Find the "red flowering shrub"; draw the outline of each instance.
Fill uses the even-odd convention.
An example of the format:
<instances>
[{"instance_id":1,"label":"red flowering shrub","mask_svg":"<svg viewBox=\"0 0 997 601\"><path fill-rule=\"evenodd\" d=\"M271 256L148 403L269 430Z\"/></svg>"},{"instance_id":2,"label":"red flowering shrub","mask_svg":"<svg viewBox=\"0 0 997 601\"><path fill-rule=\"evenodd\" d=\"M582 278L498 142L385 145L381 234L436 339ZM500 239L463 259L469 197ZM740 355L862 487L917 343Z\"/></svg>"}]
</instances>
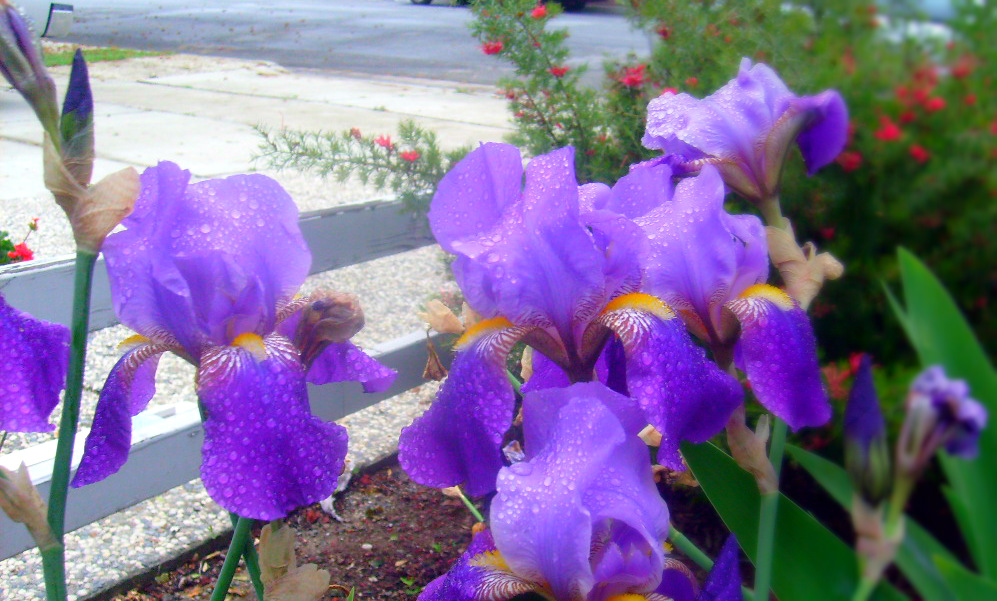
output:
<instances>
[{"instance_id":1,"label":"red flowering shrub","mask_svg":"<svg viewBox=\"0 0 997 601\"><path fill-rule=\"evenodd\" d=\"M20 243L15 243L11 240L8 232L0 230L0 265L15 263L30 260L34 258L34 252L27 246L27 241L31 234L38 230L38 218L33 218L28 224L28 232Z\"/></svg>"}]
</instances>

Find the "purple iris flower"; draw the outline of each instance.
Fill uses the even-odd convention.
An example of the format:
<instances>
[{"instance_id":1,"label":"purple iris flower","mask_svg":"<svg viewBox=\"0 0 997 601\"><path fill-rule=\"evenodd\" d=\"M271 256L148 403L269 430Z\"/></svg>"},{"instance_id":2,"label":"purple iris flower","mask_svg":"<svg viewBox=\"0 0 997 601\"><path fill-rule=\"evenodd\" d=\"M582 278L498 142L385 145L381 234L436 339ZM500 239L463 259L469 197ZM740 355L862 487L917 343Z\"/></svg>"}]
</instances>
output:
<instances>
[{"instance_id":1,"label":"purple iris flower","mask_svg":"<svg viewBox=\"0 0 997 601\"><path fill-rule=\"evenodd\" d=\"M36 319L8 305L0 294L0 394L0 430L22 432L51 431L55 427L48 422L49 416L59 401L60 393L65 384L69 353L70 331L64 326Z\"/></svg>"},{"instance_id":2,"label":"purple iris flower","mask_svg":"<svg viewBox=\"0 0 997 601\"><path fill-rule=\"evenodd\" d=\"M901 457L914 455L916 465L923 466L939 448L943 447L951 455L971 460L977 455L979 435L986 424L988 415L983 405L969 396L969 388L964 380L949 379L941 366L931 366L921 373L912 384L907 403L908 415L902 430L900 443Z\"/></svg>"},{"instance_id":3,"label":"purple iris flower","mask_svg":"<svg viewBox=\"0 0 997 601\"><path fill-rule=\"evenodd\" d=\"M100 396L93 425L73 486L82 486L108 477L126 462L131 440L131 417L143 410L154 393L154 378L159 356L170 350L197 366L197 393L206 419L201 476L210 495L224 508L245 517L270 520L285 516L291 509L329 497L343 468L347 439L344 427L312 417L305 384L359 379L368 392L389 388L395 374L345 340L363 323L354 316L347 332L324 336L330 312L343 303L294 297L309 271L311 256L299 229L297 209L288 194L273 180L261 175L244 175L189 184L190 173L167 161L142 173L142 190L133 213L121 223L126 228L107 237L104 247L115 310L121 322L139 333L128 341L127 351L112 369Z\"/></svg>"},{"instance_id":4,"label":"purple iris flower","mask_svg":"<svg viewBox=\"0 0 997 601\"><path fill-rule=\"evenodd\" d=\"M759 402L794 428L824 424L831 416L831 408L821 380L812 325L798 303L778 288L765 284L770 269L764 227L758 218L750 215L729 215L724 209L725 185L715 167L706 164L697 176L682 180L676 187L672 199L633 219L648 235L651 248L646 267L645 291L660 297L681 316L691 331L708 345L721 364L733 360L746 374ZM627 177L661 178L670 174L667 165L639 166Z\"/></svg>"},{"instance_id":5,"label":"purple iris flower","mask_svg":"<svg viewBox=\"0 0 997 601\"><path fill-rule=\"evenodd\" d=\"M795 96L771 68L763 64L752 65L749 59L743 58L737 76L713 94L701 100L686 94L667 93L649 103L647 127L642 142L645 147L664 151L667 160L678 166L680 172L696 172L704 164L715 164L729 186L740 194L753 201L768 201L777 196L784 162L793 140L798 144L810 174L832 161L842 150L846 141L848 117L844 101L836 91L828 90L814 96Z\"/></svg>"},{"instance_id":6,"label":"purple iris flower","mask_svg":"<svg viewBox=\"0 0 997 601\"><path fill-rule=\"evenodd\" d=\"M566 387L528 393L523 401L526 459L500 471L497 494L490 508L490 531L481 532L451 571L428 585L419 601L504 601L529 591L555 601L663 601L667 599L694 601L697 587L686 567L665 556L663 544L669 528L668 510L652 479L648 448L637 435L646 421L635 401L596 383L581 383ZM734 599L726 596L698 597L702 599ZM739 578L733 578L734 586L739 594ZM709 586L720 591L719 583Z\"/></svg>"},{"instance_id":7,"label":"purple iris flower","mask_svg":"<svg viewBox=\"0 0 997 601\"><path fill-rule=\"evenodd\" d=\"M450 375L433 406L400 434L400 463L416 482L440 488L466 482L472 496L494 491L496 473L503 466L500 446L513 418L514 394L505 372L505 358L519 340L535 348L535 365L547 362L560 379L551 376L544 385L559 385L592 380L598 363L612 353L608 367L621 393L623 388L640 403L647 420L664 434L659 460L680 470L679 440L703 441L719 431L742 397L738 383L717 368L693 342L672 310L655 297L640 293L647 237L632 221L600 199L606 189L578 188L570 147L533 159L524 173L518 149L505 144L485 144L468 155L441 181L428 217L441 247L457 256L452 270L471 307L486 318L462 336ZM646 203L636 188L623 195L617 205Z\"/></svg>"}]
</instances>

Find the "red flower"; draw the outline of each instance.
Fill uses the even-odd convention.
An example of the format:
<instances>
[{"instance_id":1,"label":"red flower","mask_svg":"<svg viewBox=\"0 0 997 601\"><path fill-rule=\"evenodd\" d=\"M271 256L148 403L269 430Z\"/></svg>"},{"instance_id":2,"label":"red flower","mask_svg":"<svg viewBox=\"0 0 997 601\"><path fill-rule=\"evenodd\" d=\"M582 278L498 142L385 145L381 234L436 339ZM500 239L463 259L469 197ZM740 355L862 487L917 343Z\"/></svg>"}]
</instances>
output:
<instances>
[{"instance_id":1,"label":"red flower","mask_svg":"<svg viewBox=\"0 0 997 601\"><path fill-rule=\"evenodd\" d=\"M635 88L642 86L645 82L647 64L640 64L632 68L625 68L624 73L619 79L620 83L626 87Z\"/></svg>"},{"instance_id":2,"label":"red flower","mask_svg":"<svg viewBox=\"0 0 997 601\"><path fill-rule=\"evenodd\" d=\"M873 135L878 139L884 141L893 141L899 139L902 133L899 127L888 118L890 117L883 116L880 117L881 127Z\"/></svg>"},{"instance_id":3,"label":"red flower","mask_svg":"<svg viewBox=\"0 0 997 601\"><path fill-rule=\"evenodd\" d=\"M481 47L482 52L487 55L492 55L500 53L504 48L503 42L500 40L485 42Z\"/></svg>"},{"instance_id":4,"label":"red flower","mask_svg":"<svg viewBox=\"0 0 997 601\"><path fill-rule=\"evenodd\" d=\"M677 88L671 87L666 87L661 90L660 94L663 95L667 93L673 94L677 94L678 92Z\"/></svg>"},{"instance_id":5,"label":"red flower","mask_svg":"<svg viewBox=\"0 0 997 601\"><path fill-rule=\"evenodd\" d=\"M406 161L411 163L417 161L422 155L417 151L413 150L411 151L405 151L400 153L399 155L402 160Z\"/></svg>"},{"instance_id":6,"label":"red flower","mask_svg":"<svg viewBox=\"0 0 997 601\"><path fill-rule=\"evenodd\" d=\"M977 100L977 96L973 93L969 94L964 98L964 102L967 106L971 106L976 104Z\"/></svg>"},{"instance_id":7,"label":"red flower","mask_svg":"<svg viewBox=\"0 0 997 601\"><path fill-rule=\"evenodd\" d=\"M7 253L9 258L15 261L25 261L33 259L33 252L25 243L21 243L14 246L14 250Z\"/></svg>"},{"instance_id":8,"label":"red flower","mask_svg":"<svg viewBox=\"0 0 997 601\"><path fill-rule=\"evenodd\" d=\"M359 140L362 138L362 134L360 129L356 127L352 127L350 131L350 135L355 139Z\"/></svg>"},{"instance_id":9,"label":"red flower","mask_svg":"<svg viewBox=\"0 0 997 601\"><path fill-rule=\"evenodd\" d=\"M661 25L655 30L658 35L664 40L666 40L670 38L672 34L672 30L666 25Z\"/></svg>"},{"instance_id":10,"label":"red flower","mask_svg":"<svg viewBox=\"0 0 997 601\"><path fill-rule=\"evenodd\" d=\"M378 145L389 150L393 150L394 146L389 136L385 135L381 135L373 141Z\"/></svg>"},{"instance_id":11,"label":"red flower","mask_svg":"<svg viewBox=\"0 0 997 601\"><path fill-rule=\"evenodd\" d=\"M547 16L547 10L545 4L536 4L538 5L531 10L530 16L534 19L541 19Z\"/></svg>"},{"instance_id":12,"label":"red flower","mask_svg":"<svg viewBox=\"0 0 997 601\"><path fill-rule=\"evenodd\" d=\"M997 120L996 120L990 124L990 132L995 135L997 135Z\"/></svg>"},{"instance_id":13,"label":"red flower","mask_svg":"<svg viewBox=\"0 0 997 601\"><path fill-rule=\"evenodd\" d=\"M975 66L975 62L976 62L972 56L967 55L959 58L951 68L951 72L952 76L961 79L969 76L972 72Z\"/></svg>"},{"instance_id":14,"label":"red flower","mask_svg":"<svg viewBox=\"0 0 997 601\"><path fill-rule=\"evenodd\" d=\"M938 111L944 109L946 105L946 103L944 99L940 97L931 97L925 102L924 106L927 111L932 112Z\"/></svg>"},{"instance_id":15,"label":"red flower","mask_svg":"<svg viewBox=\"0 0 997 601\"><path fill-rule=\"evenodd\" d=\"M916 114L912 111L907 110L899 116L899 121L904 124L912 122L916 119Z\"/></svg>"},{"instance_id":16,"label":"red flower","mask_svg":"<svg viewBox=\"0 0 997 601\"><path fill-rule=\"evenodd\" d=\"M40 219L39 217L35 217L29 222L28 226L30 231L37 231L38 229L38 223Z\"/></svg>"},{"instance_id":17,"label":"red flower","mask_svg":"<svg viewBox=\"0 0 997 601\"><path fill-rule=\"evenodd\" d=\"M565 75L569 70L569 66L556 66L550 68L549 71L552 75L559 78Z\"/></svg>"},{"instance_id":18,"label":"red flower","mask_svg":"<svg viewBox=\"0 0 997 601\"><path fill-rule=\"evenodd\" d=\"M930 153L926 149L919 145L915 144L909 148L909 153L914 160L921 164L925 163L930 157Z\"/></svg>"},{"instance_id":19,"label":"red flower","mask_svg":"<svg viewBox=\"0 0 997 601\"><path fill-rule=\"evenodd\" d=\"M685 80L685 83L688 87L693 88L697 86L698 84L698 78L694 77L690 77Z\"/></svg>"},{"instance_id":20,"label":"red flower","mask_svg":"<svg viewBox=\"0 0 997 601\"><path fill-rule=\"evenodd\" d=\"M853 172L861 166L863 159L862 155L856 151L842 151L835 160L842 168L846 172Z\"/></svg>"}]
</instances>

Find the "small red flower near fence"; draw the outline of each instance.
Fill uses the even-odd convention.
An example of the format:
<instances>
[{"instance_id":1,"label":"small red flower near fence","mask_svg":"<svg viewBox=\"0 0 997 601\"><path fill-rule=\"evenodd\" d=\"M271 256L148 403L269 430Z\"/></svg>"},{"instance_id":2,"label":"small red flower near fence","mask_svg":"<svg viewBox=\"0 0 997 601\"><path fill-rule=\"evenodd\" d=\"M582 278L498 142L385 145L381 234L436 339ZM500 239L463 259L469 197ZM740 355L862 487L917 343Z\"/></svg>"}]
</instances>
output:
<instances>
[{"instance_id":1,"label":"small red flower near fence","mask_svg":"<svg viewBox=\"0 0 997 601\"><path fill-rule=\"evenodd\" d=\"M499 40L485 42L481 47L482 52L487 55L494 55L499 53L503 51L504 47L503 42Z\"/></svg>"},{"instance_id":2,"label":"small red flower near fence","mask_svg":"<svg viewBox=\"0 0 997 601\"><path fill-rule=\"evenodd\" d=\"M408 162L413 163L418 160L422 155L417 151L411 150L413 151L405 151L400 153L399 155L401 159Z\"/></svg>"},{"instance_id":3,"label":"small red flower near fence","mask_svg":"<svg viewBox=\"0 0 997 601\"><path fill-rule=\"evenodd\" d=\"M919 145L915 144L909 148L909 153L912 158L920 164L923 164L930 159L930 153L926 149Z\"/></svg>"},{"instance_id":4,"label":"small red flower near fence","mask_svg":"<svg viewBox=\"0 0 997 601\"><path fill-rule=\"evenodd\" d=\"M880 118L881 127L873 134L875 138L884 141L894 141L900 138L902 134L900 128L888 117L884 116Z\"/></svg>"},{"instance_id":5,"label":"small red flower near fence","mask_svg":"<svg viewBox=\"0 0 997 601\"><path fill-rule=\"evenodd\" d=\"M862 155L856 151L845 151L840 153L836 160L845 172L851 172L857 170L861 165L863 161Z\"/></svg>"},{"instance_id":6,"label":"small red flower near fence","mask_svg":"<svg viewBox=\"0 0 997 601\"><path fill-rule=\"evenodd\" d=\"M640 64L632 68L625 68L623 75L619 77L619 82L626 87L635 88L642 86L645 82L647 64Z\"/></svg>"},{"instance_id":7,"label":"small red flower near fence","mask_svg":"<svg viewBox=\"0 0 997 601\"><path fill-rule=\"evenodd\" d=\"M391 136L383 135L374 140L375 144L384 148L390 151L394 149L394 145L390 137Z\"/></svg>"},{"instance_id":8,"label":"small red flower near fence","mask_svg":"<svg viewBox=\"0 0 997 601\"><path fill-rule=\"evenodd\" d=\"M25 243L21 243L14 246L14 250L7 253L8 257L14 262L25 261L33 259L33 252Z\"/></svg>"},{"instance_id":9,"label":"small red flower near fence","mask_svg":"<svg viewBox=\"0 0 997 601\"><path fill-rule=\"evenodd\" d=\"M547 16L547 7L543 4L539 4L531 10L530 16L534 19L541 19Z\"/></svg>"},{"instance_id":10,"label":"small red flower near fence","mask_svg":"<svg viewBox=\"0 0 997 601\"><path fill-rule=\"evenodd\" d=\"M550 68L549 71L552 75L559 78L563 76L571 69L567 66L556 66Z\"/></svg>"}]
</instances>

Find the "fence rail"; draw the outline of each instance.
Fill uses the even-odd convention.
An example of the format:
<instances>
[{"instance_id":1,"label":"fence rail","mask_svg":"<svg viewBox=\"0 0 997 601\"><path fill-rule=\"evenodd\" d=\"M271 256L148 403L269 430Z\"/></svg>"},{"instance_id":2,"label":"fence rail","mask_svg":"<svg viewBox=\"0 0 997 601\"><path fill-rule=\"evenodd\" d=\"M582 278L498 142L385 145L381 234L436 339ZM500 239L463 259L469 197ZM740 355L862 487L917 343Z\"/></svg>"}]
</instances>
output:
<instances>
[{"instance_id":1,"label":"fence rail","mask_svg":"<svg viewBox=\"0 0 997 601\"><path fill-rule=\"evenodd\" d=\"M195 402L188 402L148 410L135 417L129 461L118 473L97 484L70 490L66 522L67 531L77 529L198 477L203 433ZM303 214L299 223L313 255L312 274L420 248L434 242L424 219L403 213L399 202L380 201ZM421 374L425 359L425 334L415 331L368 350L371 354L400 373L390 391L366 395L355 381L309 387L309 397L314 415L333 421L422 384ZM73 278L73 260L25 263L0 270L0 291L10 304L45 320L69 323ZM25 461L44 499L48 496L55 446L55 440L1 457L5 466ZM91 315L91 331L117 324L111 304L106 271L101 260L95 278ZM0 560L35 546L25 528L0 513ZM78 464L86 432L77 435L73 469Z\"/></svg>"}]
</instances>

